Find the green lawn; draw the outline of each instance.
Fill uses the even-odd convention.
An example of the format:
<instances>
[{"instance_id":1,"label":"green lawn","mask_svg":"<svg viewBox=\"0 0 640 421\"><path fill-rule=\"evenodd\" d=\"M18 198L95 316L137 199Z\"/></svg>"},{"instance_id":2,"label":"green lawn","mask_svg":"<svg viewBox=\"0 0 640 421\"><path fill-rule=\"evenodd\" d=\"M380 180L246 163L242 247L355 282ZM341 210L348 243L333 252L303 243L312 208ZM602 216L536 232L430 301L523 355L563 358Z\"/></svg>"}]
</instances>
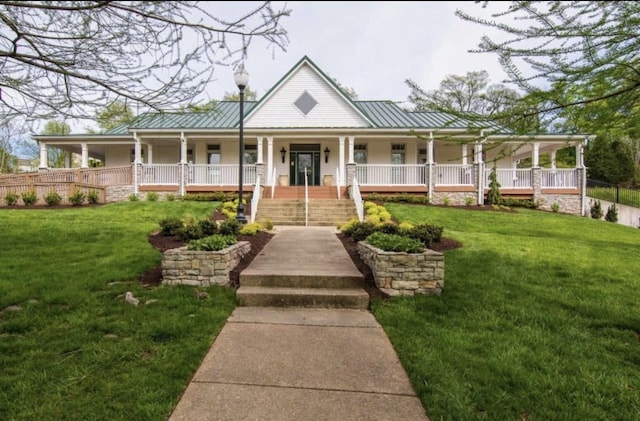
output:
<instances>
[{"instance_id":1,"label":"green lawn","mask_svg":"<svg viewBox=\"0 0 640 421\"><path fill-rule=\"evenodd\" d=\"M210 216L217 202L131 202L63 210L0 210L0 369L0 420L58 420L67 419L90 420L162 420L168 416L216 335L235 306L233 290L214 287L207 288L208 297L198 298L194 287L144 287L135 280L137 276L160 262L162 256L148 244L147 234L158 229L157 221L168 216L201 218ZM124 303L125 291L130 291L141 300L138 307ZM21 311L8 311L8 306L19 306Z\"/></svg>"},{"instance_id":2,"label":"green lawn","mask_svg":"<svg viewBox=\"0 0 640 421\"><path fill-rule=\"evenodd\" d=\"M515 213L474 211L450 208L387 204L386 208L400 221L429 222L446 227L444 235L462 241L463 248L446 252L445 288L441 297L394 298L388 301L375 300L371 307L396 348L418 394L432 420L637 420L640 415L640 230L606 222L566 215L520 209Z\"/></svg>"}]
</instances>

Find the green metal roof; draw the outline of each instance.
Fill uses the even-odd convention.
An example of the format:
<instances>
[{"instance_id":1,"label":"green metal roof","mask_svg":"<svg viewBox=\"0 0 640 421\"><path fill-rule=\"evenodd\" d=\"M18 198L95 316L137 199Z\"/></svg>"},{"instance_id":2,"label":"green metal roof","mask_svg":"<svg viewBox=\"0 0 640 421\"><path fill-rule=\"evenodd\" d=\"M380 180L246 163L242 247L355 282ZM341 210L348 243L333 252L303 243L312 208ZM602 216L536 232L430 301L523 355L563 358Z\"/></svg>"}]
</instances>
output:
<instances>
[{"instance_id":1,"label":"green metal roof","mask_svg":"<svg viewBox=\"0 0 640 421\"><path fill-rule=\"evenodd\" d=\"M416 127L416 123L407 112L391 101L354 101L355 105L365 114L367 115L377 128L412 128Z\"/></svg>"},{"instance_id":2,"label":"green metal roof","mask_svg":"<svg viewBox=\"0 0 640 421\"><path fill-rule=\"evenodd\" d=\"M217 103L215 109L209 112L187 112L165 113L146 113L139 116L126 126L119 126L106 133L108 134L115 134L129 130L144 129L230 129L238 126L239 122L239 102L235 101L222 101ZM247 100L244 104L244 112L245 116L255 107L256 102Z\"/></svg>"}]
</instances>

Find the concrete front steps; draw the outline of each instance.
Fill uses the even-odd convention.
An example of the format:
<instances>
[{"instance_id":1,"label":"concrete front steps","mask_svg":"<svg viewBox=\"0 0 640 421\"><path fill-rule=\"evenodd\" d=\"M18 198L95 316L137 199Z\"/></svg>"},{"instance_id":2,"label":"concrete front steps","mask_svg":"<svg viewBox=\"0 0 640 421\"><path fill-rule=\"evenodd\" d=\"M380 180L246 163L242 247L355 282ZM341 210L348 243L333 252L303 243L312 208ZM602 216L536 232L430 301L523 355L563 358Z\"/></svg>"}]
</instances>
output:
<instances>
[{"instance_id":1,"label":"concrete front steps","mask_svg":"<svg viewBox=\"0 0 640 421\"><path fill-rule=\"evenodd\" d=\"M359 309L367 309L369 305L369 295L364 289L364 283L362 275L342 276L316 275L280 275L240 274L240 286L236 292L236 296L241 306L272 307L340 308Z\"/></svg>"},{"instance_id":2,"label":"concrete front steps","mask_svg":"<svg viewBox=\"0 0 640 421\"><path fill-rule=\"evenodd\" d=\"M334 226L338 223L343 223L357 216L355 206L352 200L348 199L310 199L308 206L308 226ZM305 204L304 200L292 199L270 199L266 198L260 200L257 214L255 220L269 219L276 226L280 225L305 226Z\"/></svg>"}]
</instances>

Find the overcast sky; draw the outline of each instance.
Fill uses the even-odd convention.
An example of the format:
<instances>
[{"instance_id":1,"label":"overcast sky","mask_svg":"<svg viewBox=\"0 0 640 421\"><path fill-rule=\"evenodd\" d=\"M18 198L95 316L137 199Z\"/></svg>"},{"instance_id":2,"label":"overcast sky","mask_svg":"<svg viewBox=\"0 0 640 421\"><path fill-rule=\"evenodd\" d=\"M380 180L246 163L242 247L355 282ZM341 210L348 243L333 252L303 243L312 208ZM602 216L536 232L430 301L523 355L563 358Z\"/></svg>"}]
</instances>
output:
<instances>
[{"instance_id":1,"label":"overcast sky","mask_svg":"<svg viewBox=\"0 0 640 421\"><path fill-rule=\"evenodd\" d=\"M441 81L448 75L463 75L467 72L485 70L489 72L491 83L501 83L505 76L494 54L467 52L476 48L483 34L496 35L488 32L489 28L463 20L455 15L456 9L462 9L475 16L488 16L488 11L479 4L470 1L432 2L353 2L304 1L286 3L292 14L281 21L289 36L287 51L266 49L266 43L256 41L247 51L246 68L250 75L249 85L260 97L305 55L329 75L344 85L354 89L361 100L389 100L405 102L410 92L404 80L412 79L425 89L437 89ZM223 67L216 70L216 78L206 96L212 99L221 99L225 93L237 91L233 81L233 69ZM273 2L274 6L282 6L284 2Z\"/></svg>"}]
</instances>

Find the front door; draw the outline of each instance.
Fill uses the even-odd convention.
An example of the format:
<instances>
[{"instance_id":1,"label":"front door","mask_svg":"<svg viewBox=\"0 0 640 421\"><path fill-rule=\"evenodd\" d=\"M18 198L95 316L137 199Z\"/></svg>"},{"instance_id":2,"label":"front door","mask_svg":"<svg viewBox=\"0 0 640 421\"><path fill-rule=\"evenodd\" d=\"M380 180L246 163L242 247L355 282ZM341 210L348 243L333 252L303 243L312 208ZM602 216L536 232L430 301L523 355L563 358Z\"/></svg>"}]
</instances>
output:
<instances>
[{"instance_id":1,"label":"front door","mask_svg":"<svg viewBox=\"0 0 640 421\"><path fill-rule=\"evenodd\" d=\"M307 176L308 184L312 186L316 186L320 185L320 145L298 145L292 144L290 155L290 175L291 185L298 186L304 186L305 182L305 172Z\"/></svg>"}]
</instances>

